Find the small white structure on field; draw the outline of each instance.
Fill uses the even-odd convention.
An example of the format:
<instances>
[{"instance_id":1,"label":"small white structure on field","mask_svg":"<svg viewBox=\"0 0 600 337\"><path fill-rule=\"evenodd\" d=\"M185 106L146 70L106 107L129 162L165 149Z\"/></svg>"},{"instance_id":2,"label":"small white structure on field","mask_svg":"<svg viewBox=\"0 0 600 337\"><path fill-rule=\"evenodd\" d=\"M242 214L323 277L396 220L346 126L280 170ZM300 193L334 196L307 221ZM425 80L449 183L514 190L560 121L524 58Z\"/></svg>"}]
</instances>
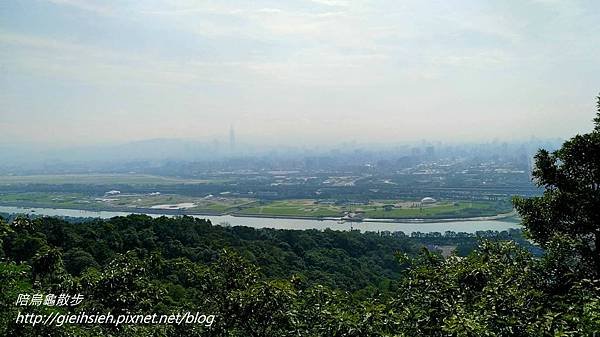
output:
<instances>
[{"instance_id":1,"label":"small white structure on field","mask_svg":"<svg viewBox=\"0 0 600 337\"><path fill-rule=\"evenodd\" d=\"M117 190L110 190L112 191L108 191L104 194L108 196L113 195L119 195L121 192Z\"/></svg>"},{"instance_id":2,"label":"small white structure on field","mask_svg":"<svg viewBox=\"0 0 600 337\"><path fill-rule=\"evenodd\" d=\"M422 205L423 204L433 204L437 202L437 200L433 198L429 197L426 197L421 200Z\"/></svg>"}]
</instances>

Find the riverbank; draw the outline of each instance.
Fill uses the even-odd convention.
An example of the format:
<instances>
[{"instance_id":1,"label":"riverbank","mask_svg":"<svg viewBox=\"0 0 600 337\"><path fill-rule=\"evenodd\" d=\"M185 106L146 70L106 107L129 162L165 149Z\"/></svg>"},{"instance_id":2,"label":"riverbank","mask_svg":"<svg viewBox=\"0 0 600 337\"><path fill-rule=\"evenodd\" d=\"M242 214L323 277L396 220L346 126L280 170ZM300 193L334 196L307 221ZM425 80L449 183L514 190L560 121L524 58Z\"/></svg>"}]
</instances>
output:
<instances>
[{"instance_id":1,"label":"riverbank","mask_svg":"<svg viewBox=\"0 0 600 337\"><path fill-rule=\"evenodd\" d=\"M280 216L276 215L250 214L238 214L234 213L226 214L235 217L263 218L268 219L299 219L320 221L327 220L341 221L345 223L371 222L376 223L440 223L464 221L479 221L500 220L517 217L517 214L514 210L507 213L503 213L491 216L456 218L375 218L351 219L344 219L341 217L319 217L297 216L290 216L284 215Z\"/></svg>"},{"instance_id":2,"label":"riverbank","mask_svg":"<svg viewBox=\"0 0 600 337\"><path fill-rule=\"evenodd\" d=\"M504 231L513 228L520 228L519 221L513 218L506 218L497 220L464 221L442 222L419 222L407 223L378 221L374 222L341 222L336 220L322 219L324 220L304 219L274 218L242 217L236 217L229 215L212 216L196 215L190 215L195 217L209 219L214 225L229 226L243 226L257 228L269 228L295 230L338 230L342 231L357 230L364 232L373 231L403 232L408 235L413 232L438 232L443 233L447 231L474 233L480 231ZM26 208L7 206L0 206L0 213L17 214L19 213L76 218L98 218L107 219L118 216L127 216L133 212L97 211L78 210L72 209L40 208ZM169 216L177 216L172 214L142 213L152 217Z\"/></svg>"},{"instance_id":3,"label":"riverbank","mask_svg":"<svg viewBox=\"0 0 600 337\"><path fill-rule=\"evenodd\" d=\"M374 218L352 219L345 219L337 217L304 216L252 214L237 213L234 211L216 212L212 211L203 211L180 209L170 209L118 207L108 207L104 208L94 207L88 207L84 204L79 207L62 206L58 208L54 205L49 205L37 203L23 202L16 203L2 202L0 206L9 207L59 209L80 210L94 212L113 212L136 213L177 216L189 215L187 216L228 216L244 218L283 219L322 221L328 220L346 223L356 223L360 222L373 223L438 223L470 221L478 221L501 220L516 217L517 215L515 211L490 216L468 217L442 218L429 217L427 218Z\"/></svg>"},{"instance_id":4,"label":"riverbank","mask_svg":"<svg viewBox=\"0 0 600 337\"><path fill-rule=\"evenodd\" d=\"M51 204L47 204L26 202L18 202L13 203L7 202L1 202L0 206L5 207L36 208L58 209L79 210L94 212L122 212L133 213L156 214L163 214L175 216L178 215L196 215L217 216L228 215L228 212L202 211L190 211L185 209L153 208L146 208L116 207L91 207L84 204L80 206L74 207L67 205L61 205L59 206Z\"/></svg>"}]
</instances>

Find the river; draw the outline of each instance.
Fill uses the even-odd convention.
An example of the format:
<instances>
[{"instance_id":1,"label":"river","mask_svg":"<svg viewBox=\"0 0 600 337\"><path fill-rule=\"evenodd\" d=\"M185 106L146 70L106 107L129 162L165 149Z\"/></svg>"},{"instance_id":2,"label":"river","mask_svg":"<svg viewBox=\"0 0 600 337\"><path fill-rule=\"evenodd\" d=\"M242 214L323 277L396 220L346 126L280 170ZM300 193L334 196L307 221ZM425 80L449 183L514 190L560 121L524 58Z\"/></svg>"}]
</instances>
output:
<instances>
[{"instance_id":1,"label":"river","mask_svg":"<svg viewBox=\"0 0 600 337\"><path fill-rule=\"evenodd\" d=\"M293 219L277 218L245 217L237 217L229 215L215 216L196 215L194 217L210 219L213 224L254 227L259 228L294 229L300 230L311 229L323 230L328 228L334 230L346 230L353 229L363 231L401 231L407 234L414 232L443 232L448 231L472 233L478 231L492 230L499 231L520 227L518 221L512 218L493 220L447 221L449 222L418 223L376 222L350 222L340 223L336 220ZM68 209L40 208L26 208L7 206L0 206L0 213L27 213L50 216L84 217L99 218L103 219L131 214L130 212L95 211ZM146 214L152 217L169 216L174 215L156 214Z\"/></svg>"}]
</instances>

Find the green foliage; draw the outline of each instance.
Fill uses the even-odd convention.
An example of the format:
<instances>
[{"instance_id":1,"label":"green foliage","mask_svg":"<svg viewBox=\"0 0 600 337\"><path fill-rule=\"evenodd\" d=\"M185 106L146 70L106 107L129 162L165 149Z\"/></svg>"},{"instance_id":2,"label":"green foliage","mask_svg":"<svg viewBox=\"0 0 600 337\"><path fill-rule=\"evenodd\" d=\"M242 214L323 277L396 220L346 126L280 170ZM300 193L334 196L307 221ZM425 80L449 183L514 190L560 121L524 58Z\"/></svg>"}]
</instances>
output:
<instances>
[{"instance_id":1,"label":"green foliage","mask_svg":"<svg viewBox=\"0 0 600 337\"><path fill-rule=\"evenodd\" d=\"M454 257L440 259L425 251L413 260L402 285L398 298L391 305L399 314L400 330L411 336L554 336L580 336L583 331L589 332L597 331L597 313L591 314L589 307L594 307L600 293L584 282L575 280L558 292L551 281L555 276L555 271L546 269L549 257L539 260L512 242L483 242L477 250L465 258ZM582 297L582 287L587 290Z\"/></svg>"},{"instance_id":2,"label":"green foliage","mask_svg":"<svg viewBox=\"0 0 600 337\"><path fill-rule=\"evenodd\" d=\"M310 284L322 284L354 291L370 286L389 285L385 281L399 276L401 268L393 259L394 251L415 252L416 241L406 237L383 236L376 233L362 234L356 231L345 232L308 230L300 231L213 226L206 220L189 217L171 218L153 218L142 215L132 215L127 217L117 217L106 221L96 220L79 223L70 223L54 218L42 218L33 220L32 225L40 229L32 235L18 237L11 241L16 243L26 240L39 240L38 246L51 245L61 248L65 269L74 275L79 275L87 268L92 267L97 269L114 259L118 255L135 249L144 254L155 252L169 259L184 257L196 263L210 263L215 261L224 247L238 253L252 263L261 267L261 271L270 278L289 278L297 274ZM30 259L29 254L40 249L29 243L27 253L20 250L21 245L8 249L6 254L17 259Z\"/></svg>"},{"instance_id":3,"label":"green foliage","mask_svg":"<svg viewBox=\"0 0 600 337\"><path fill-rule=\"evenodd\" d=\"M576 136L565 142L560 149L551 153L545 150L541 150L536 154L533 175L538 185L546 188L542 197L528 198L515 198L515 206L522 217L524 225L532 239L543 247L548 248L557 236L565 235L572 239L572 247L576 248L576 253L583 261L582 265L591 276L599 277L600 273L600 200L600 97L598 100L599 112L595 120L595 129L590 133Z\"/></svg>"},{"instance_id":4,"label":"green foliage","mask_svg":"<svg viewBox=\"0 0 600 337\"><path fill-rule=\"evenodd\" d=\"M510 336L577 335L582 332L594 332L599 328L600 289L598 280L582 279L577 260L571 259L572 243L555 241L556 248L540 259L513 242L499 241L483 241L478 248L466 257L453 256L446 258L425 249L415 255L412 250L398 250L396 266L402 273L387 279L396 283L395 287L369 285L357 293L350 293L342 275L368 269L368 262L360 260L386 246L388 257L394 260L394 250L388 250L387 241L408 242L421 239L376 237L370 234L306 231L258 231L246 228L221 228L190 218L171 219L131 216L77 224L60 223L55 219L40 219L23 226L2 224L4 238L12 235L15 241L36 237L43 243L27 261L15 256L14 244L3 247L10 261L0 263L0 281L3 287L1 302L4 309L0 317L1 331L10 335L35 336L41 331L50 336L92 336L101 335L124 336L462 336ZM18 293L84 293L85 301L79 306L63 310L68 312L167 313L197 310L217 316L211 328L200 325L74 325L34 327L13 322L19 309L13 305ZM279 249L292 239L297 240L295 247L290 246L281 251L296 251L305 258L304 265L310 267L311 272L294 274L284 278L271 276L241 256L242 252L251 252L256 260L267 259L249 244L258 236L266 236L257 247L265 249L277 243ZM238 248L212 250L208 253L194 249L205 235L220 242L221 247L236 242ZM341 277L334 288L316 284L312 272L327 272ZM91 242L96 242L109 251L98 255ZM35 307L32 312L48 313L48 307ZM354 270L346 265L359 261ZM143 239L139 233L151 236Z\"/></svg>"}]
</instances>

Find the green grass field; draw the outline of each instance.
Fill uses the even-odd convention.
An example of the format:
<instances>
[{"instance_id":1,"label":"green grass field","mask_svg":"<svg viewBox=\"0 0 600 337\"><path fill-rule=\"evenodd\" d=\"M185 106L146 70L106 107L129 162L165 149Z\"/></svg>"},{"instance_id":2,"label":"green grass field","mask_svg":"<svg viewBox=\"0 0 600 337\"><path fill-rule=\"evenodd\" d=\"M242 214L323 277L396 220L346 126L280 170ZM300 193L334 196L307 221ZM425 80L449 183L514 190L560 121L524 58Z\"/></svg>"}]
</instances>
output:
<instances>
[{"instance_id":1,"label":"green grass field","mask_svg":"<svg viewBox=\"0 0 600 337\"><path fill-rule=\"evenodd\" d=\"M491 216L512 211L509 206L501 207L503 206L492 202L486 202L480 201L476 202L466 201L461 201L457 202L442 202L432 205L422 207L402 208L394 208L390 210L386 210L382 207L367 206L362 209L365 211L365 217L370 218L453 218L468 217Z\"/></svg>"},{"instance_id":2,"label":"green grass field","mask_svg":"<svg viewBox=\"0 0 600 337\"><path fill-rule=\"evenodd\" d=\"M236 213L247 215L274 216L313 217L341 217L347 212L364 212L364 218L393 219L420 218L456 218L490 216L509 212L513 209L508 202L466 201L458 201L454 202L444 201L429 205L420 206L418 202L373 201L365 205L327 205L319 204L314 200L285 200L275 201L246 208ZM396 204L396 207L384 206Z\"/></svg>"},{"instance_id":3,"label":"green grass field","mask_svg":"<svg viewBox=\"0 0 600 337\"><path fill-rule=\"evenodd\" d=\"M188 211L207 212L212 212L221 213L231 209L240 207L254 202L254 200L246 198L219 198L221 197L207 199L205 198L197 198L179 195L170 194L152 195L141 195L136 194L132 195L122 195L114 197L116 200L110 203L122 207L151 208L157 205L172 205L188 203L195 203L194 207L187 208Z\"/></svg>"},{"instance_id":4,"label":"green grass field","mask_svg":"<svg viewBox=\"0 0 600 337\"><path fill-rule=\"evenodd\" d=\"M189 203L193 203L193 207L186 207L184 211L203 213L224 213L254 203L254 199L242 198L224 198L220 197L206 198L198 198L169 194L152 195L146 194L127 194L101 197L72 193L26 192L28 193L8 193L0 194L0 204L16 206L61 208L82 209L105 210L128 210L148 209L159 206L174 205Z\"/></svg>"},{"instance_id":5,"label":"green grass field","mask_svg":"<svg viewBox=\"0 0 600 337\"><path fill-rule=\"evenodd\" d=\"M285 200L283 201L276 201L261 205L256 205L252 207L245 208L238 212L238 214L270 216L291 216L314 217L333 217L340 216L344 213L339 207L326 205L321 205L315 204L313 200Z\"/></svg>"},{"instance_id":6,"label":"green grass field","mask_svg":"<svg viewBox=\"0 0 600 337\"><path fill-rule=\"evenodd\" d=\"M81 194L71 193L56 193L34 192L25 192L27 193L0 194L0 201L9 204L24 204L28 205L32 204L47 205L52 205L57 208L61 207L72 208L80 207L86 205L90 205L94 203L94 200Z\"/></svg>"}]
</instances>

